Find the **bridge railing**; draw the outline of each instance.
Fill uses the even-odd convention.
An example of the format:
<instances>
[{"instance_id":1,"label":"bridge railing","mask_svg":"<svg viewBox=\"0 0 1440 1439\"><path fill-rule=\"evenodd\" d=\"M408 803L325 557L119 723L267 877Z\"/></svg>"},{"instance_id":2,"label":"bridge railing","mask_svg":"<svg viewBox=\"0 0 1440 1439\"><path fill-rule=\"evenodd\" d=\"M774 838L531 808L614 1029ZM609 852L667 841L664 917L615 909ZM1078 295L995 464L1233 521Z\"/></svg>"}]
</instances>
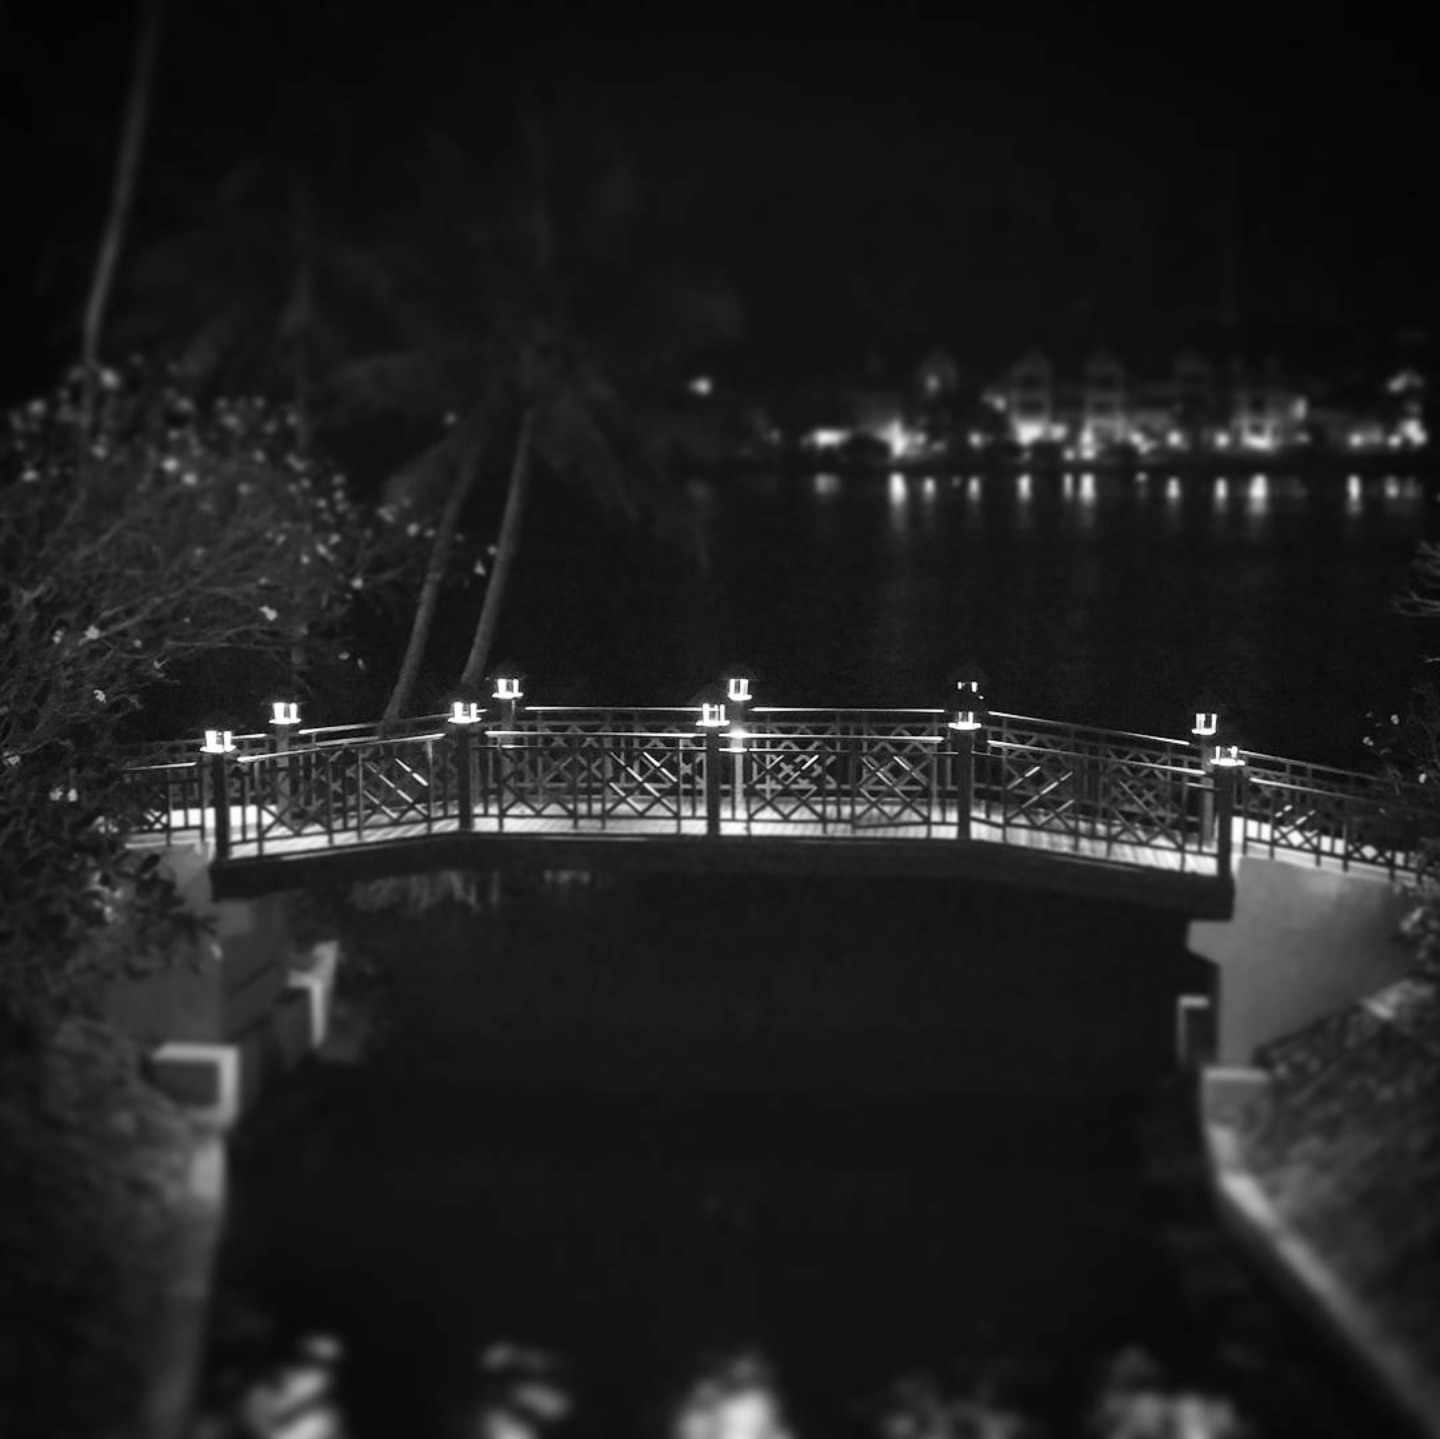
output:
<instances>
[{"instance_id":1,"label":"bridge railing","mask_svg":"<svg viewBox=\"0 0 1440 1439\"><path fill-rule=\"evenodd\" d=\"M224 774L226 841L264 854L291 840L361 841L381 833L427 833L482 821L489 827L685 833L900 834L933 839L960 835L1029 843L1108 859L1212 873L1223 866L1222 848L1345 868L1366 865L1398 877L1420 870L1425 836L1440 827L1440 803L1422 787L1256 753L1225 781L1234 787L1234 825L1222 827L1220 783L1192 742L991 712L963 757L940 709L817 709L754 707L739 724L706 738L695 708L537 706L525 709L510 723L457 731L438 716L422 716L383 738L372 727L342 726L299 731L280 752L262 735L218 768L191 745L174 747L183 758L133 765L126 782L141 832L218 838L215 775Z\"/></svg>"}]
</instances>

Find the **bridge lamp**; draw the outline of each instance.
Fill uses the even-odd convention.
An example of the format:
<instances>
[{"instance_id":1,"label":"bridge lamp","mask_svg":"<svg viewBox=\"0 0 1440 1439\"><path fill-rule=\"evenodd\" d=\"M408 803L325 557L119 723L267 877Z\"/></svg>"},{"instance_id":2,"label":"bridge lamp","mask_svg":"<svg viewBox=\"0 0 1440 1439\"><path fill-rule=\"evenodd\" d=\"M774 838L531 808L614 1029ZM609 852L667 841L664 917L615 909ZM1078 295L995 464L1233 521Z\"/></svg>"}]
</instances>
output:
<instances>
[{"instance_id":1,"label":"bridge lamp","mask_svg":"<svg viewBox=\"0 0 1440 1439\"><path fill-rule=\"evenodd\" d=\"M516 702L522 698L521 683L519 677L511 676L496 676L496 687L493 698L502 701Z\"/></svg>"},{"instance_id":2,"label":"bridge lamp","mask_svg":"<svg viewBox=\"0 0 1440 1439\"><path fill-rule=\"evenodd\" d=\"M739 704L748 702L751 698L750 689L750 678L743 676L733 676L727 680L727 700Z\"/></svg>"},{"instance_id":3,"label":"bridge lamp","mask_svg":"<svg viewBox=\"0 0 1440 1439\"><path fill-rule=\"evenodd\" d=\"M277 700L272 703L271 724L277 727L298 725L300 721L298 702Z\"/></svg>"},{"instance_id":4,"label":"bridge lamp","mask_svg":"<svg viewBox=\"0 0 1440 1439\"><path fill-rule=\"evenodd\" d=\"M700 727L717 729L725 727L728 723L725 704L721 703L706 703L701 704L701 716L697 722Z\"/></svg>"},{"instance_id":5,"label":"bridge lamp","mask_svg":"<svg viewBox=\"0 0 1440 1439\"><path fill-rule=\"evenodd\" d=\"M231 730L206 729L205 734L205 742L201 748L204 753L215 755L221 755L234 752L236 748Z\"/></svg>"},{"instance_id":6,"label":"bridge lamp","mask_svg":"<svg viewBox=\"0 0 1440 1439\"><path fill-rule=\"evenodd\" d=\"M1212 764L1217 767L1226 768L1236 768L1243 767L1245 763L1244 759L1240 756L1238 746L1233 744L1227 745L1215 745L1213 749Z\"/></svg>"},{"instance_id":7,"label":"bridge lamp","mask_svg":"<svg viewBox=\"0 0 1440 1439\"><path fill-rule=\"evenodd\" d=\"M984 700L979 691L979 681L972 679L957 680L958 701L955 717L949 723L950 729L966 732L975 732L983 727Z\"/></svg>"},{"instance_id":8,"label":"bridge lamp","mask_svg":"<svg viewBox=\"0 0 1440 1439\"><path fill-rule=\"evenodd\" d=\"M1194 724L1191 733L1195 738L1212 738L1218 733L1218 714L1211 712L1196 712Z\"/></svg>"},{"instance_id":9,"label":"bridge lamp","mask_svg":"<svg viewBox=\"0 0 1440 1439\"><path fill-rule=\"evenodd\" d=\"M450 723L457 726L465 726L479 723L481 719L480 703L473 701L463 701L458 699L452 702L451 710L448 718Z\"/></svg>"}]
</instances>

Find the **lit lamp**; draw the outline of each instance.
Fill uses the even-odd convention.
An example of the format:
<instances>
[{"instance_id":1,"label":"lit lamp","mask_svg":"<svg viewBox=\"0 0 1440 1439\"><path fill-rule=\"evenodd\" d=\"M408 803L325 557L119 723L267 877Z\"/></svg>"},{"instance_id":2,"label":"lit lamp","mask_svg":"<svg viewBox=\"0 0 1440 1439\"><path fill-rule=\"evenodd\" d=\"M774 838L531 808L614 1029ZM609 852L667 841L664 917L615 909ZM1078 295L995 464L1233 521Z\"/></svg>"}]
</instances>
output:
<instances>
[{"instance_id":1,"label":"lit lamp","mask_svg":"<svg viewBox=\"0 0 1440 1439\"><path fill-rule=\"evenodd\" d=\"M479 702L455 699L452 703L448 721L452 725L459 727L474 725L480 723L482 718Z\"/></svg>"},{"instance_id":2,"label":"lit lamp","mask_svg":"<svg viewBox=\"0 0 1440 1439\"><path fill-rule=\"evenodd\" d=\"M232 730L208 729L205 732L205 741L201 748L203 753L211 755L222 755L233 753L236 749Z\"/></svg>"},{"instance_id":3,"label":"lit lamp","mask_svg":"<svg viewBox=\"0 0 1440 1439\"><path fill-rule=\"evenodd\" d=\"M724 703L701 702L701 715L697 722L698 727L717 730L725 727L728 723L726 708Z\"/></svg>"},{"instance_id":4,"label":"lit lamp","mask_svg":"<svg viewBox=\"0 0 1440 1439\"><path fill-rule=\"evenodd\" d=\"M1197 711L1194 717L1194 722L1191 732L1192 736L1199 740L1213 738L1218 732L1219 715L1215 712Z\"/></svg>"},{"instance_id":5,"label":"lit lamp","mask_svg":"<svg viewBox=\"0 0 1440 1439\"><path fill-rule=\"evenodd\" d=\"M957 706L954 718L948 722L951 730L973 733L983 728L985 708L985 703L977 680L969 679L957 681Z\"/></svg>"},{"instance_id":6,"label":"lit lamp","mask_svg":"<svg viewBox=\"0 0 1440 1439\"><path fill-rule=\"evenodd\" d=\"M293 735L300 722L298 702L286 700L274 700L271 706L271 748L274 753L283 753L290 749Z\"/></svg>"},{"instance_id":7,"label":"lit lamp","mask_svg":"<svg viewBox=\"0 0 1440 1439\"><path fill-rule=\"evenodd\" d=\"M481 724L483 717L480 702L461 697L453 699L448 717L451 739L454 745L454 771L456 782L455 798L458 828L462 831L473 831L475 785L474 762L475 751L474 728Z\"/></svg>"},{"instance_id":8,"label":"lit lamp","mask_svg":"<svg viewBox=\"0 0 1440 1439\"><path fill-rule=\"evenodd\" d=\"M733 675L727 681L727 699L732 702L738 704L748 703L751 698L750 687L751 681L749 676L741 675Z\"/></svg>"},{"instance_id":9,"label":"lit lamp","mask_svg":"<svg viewBox=\"0 0 1440 1439\"><path fill-rule=\"evenodd\" d=\"M498 707L498 734L515 730L517 706L522 697L521 677L515 669L507 666L497 670L494 675L494 691L492 697ZM502 738L496 738L501 747L513 747L513 741L508 742Z\"/></svg>"},{"instance_id":10,"label":"lit lamp","mask_svg":"<svg viewBox=\"0 0 1440 1439\"><path fill-rule=\"evenodd\" d=\"M1211 759L1212 766L1233 769L1243 767L1246 762L1241 756L1237 745L1232 744L1224 745L1216 744L1213 748Z\"/></svg>"}]
</instances>

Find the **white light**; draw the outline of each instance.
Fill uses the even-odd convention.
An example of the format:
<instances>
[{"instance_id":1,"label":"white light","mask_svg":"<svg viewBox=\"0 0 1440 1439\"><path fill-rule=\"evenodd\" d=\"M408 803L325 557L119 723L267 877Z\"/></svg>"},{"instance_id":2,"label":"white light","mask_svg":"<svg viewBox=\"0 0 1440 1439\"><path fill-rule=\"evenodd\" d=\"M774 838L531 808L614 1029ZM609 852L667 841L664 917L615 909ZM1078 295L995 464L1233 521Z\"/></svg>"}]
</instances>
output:
<instances>
[{"instance_id":1,"label":"white light","mask_svg":"<svg viewBox=\"0 0 1440 1439\"><path fill-rule=\"evenodd\" d=\"M739 725L731 727L729 731L729 742L726 753L741 754L745 752L745 742L748 737L748 731Z\"/></svg>"},{"instance_id":2,"label":"white light","mask_svg":"<svg viewBox=\"0 0 1440 1439\"><path fill-rule=\"evenodd\" d=\"M1228 501L1228 482L1226 478L1222 477L1217 479L1214 494L1214 499L1217 507L1222 506Z\"/></svg>"},{"instance_id":3,"label":"white light","mask_svg":"<svg viewBox=\"0 0 1440 1439\"><path fill-rule=\"evenodd\" d=\"M1215 444L1217 448L1225 449L1229 447L1231 442L1231 438L1226 432L1220 432L1215 435Z\"/></svg>"},{"instance_id":4,"label":"white light","mask_svg":"<svg viewBox=\"0 0 1440 1439\"><path fill-rule=\"evenodd\" d=\"M1214 749L1212 762L1216 767L1234 768L1244 766L1244 760L1239 756L1238 745L1217 745Z\"/></svg>"},{"instance_id":5,"label":"white light","mask_svg":"<svg viewBox=\"0 0 1440 1439\"><path fill-rule=\"evenodd\" d=\"M1086 472L1080 478L1079 498L1082 504L1088 505L1093 504L1096 498L1096 485L1094 473Z\"/></svg>"},{"instance_id":6,"label":"white light","mask_svg":"<svg viewBox=\"0 0 1440 1439\"><path fill-rule=\"evenodd\" d=\"M956 718L949 722L949 728L961 732L975 732L982 728L982 724L975 710L957 710Z\"/></svg>"},{"instance_id":7,"label":"white light","mask_svg":"<svg viewBox=\"0 0 1440 1439\"><path fill-rule=\"evenodd\" d=\"M822 498L832 498L840 492L840 477L833 473L816 473L813 482L813 486L816 496Z\"/></svg>"},{"instance_id":8,"label":"white light","mask_svg":"<svg viewBox=\"0 0 1440 1439\"><path fill-rule=\"evenodd\" d=\"M1199 737L1212 737L1218 732L1218 715L1213 712L1196 712L1192 735Z\"/></svg>"},{"instance_id":9,"label":"white light","mask_svg":"<svg viewBox=\"0 0 1440 1439\"><path fill-rule=\"evenodd\" d=\"M467 702L456 700L452 704L451 712L449 718L451 723L457 725L477 724L480 720L480 707L478 702Z\"/></svg>"},{"instance_id":10,"label":"white light","mask_svg":"<svg viewBox=\"0 0 1440 1439\"><path fill-rule=\"evenodd\" d=\"M688 387L690 392L698 396L707 396L711 394L713 389L712 380L707 376L701 375L691 379Z\"/></svg>"},{"instance_id":11,"label":"white light","mask_svg":"<svg viewBox=\"0 0 1440 1439\"><path fill-rule=\"evenodd\" d=\"M844 429L828 428L818 428L810 432L806 439L806 443L815 448L819 449L837 447L841 445L850 438L850 432Z\"/></svg>"},{"instance_id":12,"label":"white light","mask_svg":"<svg viewBox=\"0 0 1440 1439\"><path fill-rule=\"evenodd\" d=\"M727 697L730 701L738 703L745 702L750 699L750 681L748 677L736 676L728 679L727 692Z\"/></svg>"},{"instance_id":13,"label":"white light","mask_svg":"<svg viewBox=\"0 0 1440 1439\"><path fill-rule=\"evenodd\" d=\"M932 476L926 476L922 482L922 497L926 500L932 500L936 497L937 491L936 479Z\"/></svg>"},{"instance_id":14,"label":"white light","mask_svg":"<svg viewBox=\"0 0 1440 1439\"><path fill-rule=\"evenodd\" d=\"M1181 495L1181 488L1179 478L1171 475L1166 484L1165 496L1168 502L1179 502Z\"/></svg>"},{"instance_id":15,"label":"white light","mask_svg":"<svg viewBox=\"0 0 1440 1439\"><path fill-rule=\"evenodd\" d=\"M698 723L701 727L712 728L720 728L728 724L725 705L720 703L702 703L702 713Z\"/></svg>"},{"instance_id":16,"label":"white light","mask_svg":"<svg viewBox=\"0 0 1440 1439\"><path fill-rule=\"evenodd\" d=\"M233 752L236 747L233 741L233 732L229 730L222 730L206 729L205 734L205 743L202 747L204 752L212 754L221 754Z\"/></svg>"},{"instance_id":17,"label":"white light","mask_svg":"<svg viewBox=\"0 0 1440 1439\"><path fill-rule=\"evenodd\" d=\"M504 701L518 701L522 696L519 678L510 677L497 677L496 688L493 698Z\"/></svg>"},{"instance_id":18,"label":"white light","mask_svg":"<svg viewBox=\"0 0 1440 1439\"><path fill-rule=\"evenodd\" d=\"M290 701L275 701L272 705L272 723L276 725L290 725L299 723L298 703Z\"/></svg>"},{"instance_id":19,"label":"white light","mask_svg":"<svg viewBox=\"0 0 1440 1439\"><path fill-rule=\"evenodd\" d=\"M1032 497L1032 479L1029 473L1018 476L1017 487L1018 498L1022 502L1029 502Z\"/></svg>"},{"instance_id":20,"label":"white light","mask_svg":"<svg viewBox=\"0 0 1440 1439\"><path fill-rule=\"evenodd\" d=\"M1167 436L1167 442L1171 447L1176 448L1184 447L1185 441L1185 437L1181 431L1172 429Z\"/></svg>"},{"instance_id":21,"label":"white light","mask_svg":"<svg viewBox=\"0 0 1440 1439\"><path fill-rule=\"evenodd\" d=\"M898 472L890 473L888 485L888 500L893 505L903 505L907 498L907 490L904 476Z\"/></svg>"}]
</instances>

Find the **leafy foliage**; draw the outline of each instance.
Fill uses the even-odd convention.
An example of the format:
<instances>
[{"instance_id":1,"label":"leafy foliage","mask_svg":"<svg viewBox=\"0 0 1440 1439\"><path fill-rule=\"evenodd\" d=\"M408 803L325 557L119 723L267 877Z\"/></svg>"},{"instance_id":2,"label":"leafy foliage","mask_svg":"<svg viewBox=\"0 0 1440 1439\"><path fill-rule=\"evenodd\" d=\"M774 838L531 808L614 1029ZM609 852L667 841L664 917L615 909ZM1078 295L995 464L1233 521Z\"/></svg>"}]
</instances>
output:
<instances>
[{"instance_id":1,"label":"leafy foliage","mask_svg":"<svg viewBox=\"0 0 1440 1439\"><path fill-rule=\"evenodd\" d=\"M195 923L154 860L126 849L130 819L113 738L118 719L151 695L175 665L227 650L282 659L307 638L336 631L358 591L393 578L404 567L405 537L394 525L366 523L341 477L315 462L297 458L286 413L257 401L218 401L201 407L176 388L149 383L139 371L127 376L104 371L89 388L101 404L85 415L86 376L76 372L54 393L11 413L0 448L0 645L7 658L0 693L0 1010L10 1022L32 1030L73 1012L93 1010L109 979L136 962L159 963Z\"/></svg>"},{"instance_id":2,"label":"leafy foliage","mask_svg":"<svg viewBox=\"0 0 1440 1439\"><path fill-rule=\"evenodd\" d=\"M101 410L91 431L82 426L78 379L12 413L0 447L0 642L9 660L0 682L0 754L24 756L81 728L103 728L177 665L224 649L281 657L302 637L335 629L359 591L395 578L404 568L403 536L394 525L365 523L341 476L295 455L293 425L286 411L257 400L219 401L200 407L181 392L106 372Z\"/></svg>"}]
</instances>

